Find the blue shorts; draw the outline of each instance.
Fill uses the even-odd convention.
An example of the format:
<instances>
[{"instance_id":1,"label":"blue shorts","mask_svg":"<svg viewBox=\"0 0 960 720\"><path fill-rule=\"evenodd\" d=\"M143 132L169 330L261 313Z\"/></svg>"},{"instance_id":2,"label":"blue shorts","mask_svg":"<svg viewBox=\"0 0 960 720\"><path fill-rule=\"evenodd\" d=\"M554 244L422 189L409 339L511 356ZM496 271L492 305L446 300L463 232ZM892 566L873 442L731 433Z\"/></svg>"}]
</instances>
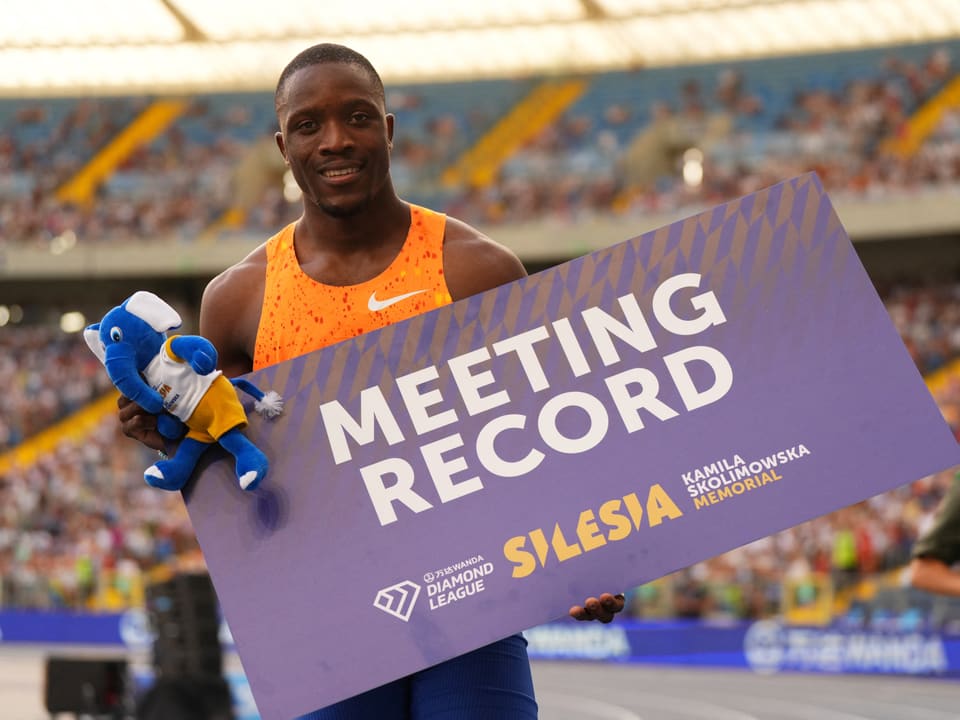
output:
<instances>
[{"instance_id":1,"label":"blue shorts","mask_svg":"<svg viewBox=\"0 0 960 720\"><path fill-rule=\"evenodd\" d=\"M302 716L300 720L537 720L537 710L525 639L519 634L505 639L333 705Z\"/></svg>"}]
</instances>

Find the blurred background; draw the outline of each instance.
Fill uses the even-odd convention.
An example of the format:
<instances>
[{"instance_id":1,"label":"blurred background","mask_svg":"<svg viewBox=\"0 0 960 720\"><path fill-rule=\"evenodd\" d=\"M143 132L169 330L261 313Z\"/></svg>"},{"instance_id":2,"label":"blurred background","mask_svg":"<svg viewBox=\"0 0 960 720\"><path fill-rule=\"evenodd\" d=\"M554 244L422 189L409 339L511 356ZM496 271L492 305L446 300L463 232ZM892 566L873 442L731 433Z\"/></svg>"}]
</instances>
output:
<instances>
[{"instance_id":1,"label":"blurred background","mask_svg":"<svg viewBox=\"0 0 960 720\"><path fill-rule=\"evenodd\" d=\"M955 0L499 0L481 3L414 0L400 9L388 3L290 0L264 4L210 0L36 0L5 9L0 29L0 387L0 650L44 646L44 693L27 720L56 710L124 718L130 711L129 675L140 694L165 677L224 678L234 715L256 718L204 571L204 562L179 495L150 490L141 479L150 454L118 434L113 387L78 332L137 289L153 290L177 307L191 333L205 282L299 215L299 194L274 144L273 90L280 70L298 51L318 41L342 42L367 55L386 81L388 110L397 116L392 175L401 196L463 219L515 250L532 273L810 170L819 173L893 321L955 435L960 431L960 2ZM903 574L913 543L929 524L954 472L944 471L629 591L626 618L608 628L560 625L530 630L531 654L537 658L609 659L777 670L960 676L960 603L907 588ZM852 637L868 645L845 667L828 650Z\"/></svg>"}]
</instances>

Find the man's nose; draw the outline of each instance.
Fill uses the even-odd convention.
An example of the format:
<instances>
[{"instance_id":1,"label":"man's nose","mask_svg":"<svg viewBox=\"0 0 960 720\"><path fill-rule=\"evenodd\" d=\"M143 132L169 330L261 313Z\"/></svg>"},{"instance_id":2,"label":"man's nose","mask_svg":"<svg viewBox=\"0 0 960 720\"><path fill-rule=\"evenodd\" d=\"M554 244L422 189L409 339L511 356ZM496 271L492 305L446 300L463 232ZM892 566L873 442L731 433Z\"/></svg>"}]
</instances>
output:
<instances>
[{"instance_id":1,"label":"man's nose","mask_svg":"<svg viewBox=\"0 0 960 720\"><path fill-rule=\"evenodd\" d=\"M318 148L321 152L340 152L353 145L353 141L348 129L342 123L336 122L325 122L319 135Z\"/></svg>"}]
</instances>

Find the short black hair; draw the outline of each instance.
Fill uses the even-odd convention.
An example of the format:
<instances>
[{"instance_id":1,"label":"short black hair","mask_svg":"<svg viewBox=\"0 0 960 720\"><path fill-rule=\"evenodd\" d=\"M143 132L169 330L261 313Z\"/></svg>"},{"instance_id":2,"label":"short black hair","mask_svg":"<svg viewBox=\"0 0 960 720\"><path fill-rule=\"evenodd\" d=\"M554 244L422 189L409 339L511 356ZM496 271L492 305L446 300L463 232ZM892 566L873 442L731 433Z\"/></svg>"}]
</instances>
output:
<instances>
[{"instance_id":1,"label":"short black hair","mask_svg":"<svg viewBox=\"0 0 960 720\"><path fill-rule=\"evenodd\" d=\"M383 83L377 71L367 58L358 52L348 47L332 43L322 43L309 47L301 52L289 62L279 77L275 93L275 107L279 108L286 83L293 74L302 69L316 65L329 63L346 64L354 65L364 70L370 77L381 100L385 100L385 93Z\"/></svg>"}]
</instances>

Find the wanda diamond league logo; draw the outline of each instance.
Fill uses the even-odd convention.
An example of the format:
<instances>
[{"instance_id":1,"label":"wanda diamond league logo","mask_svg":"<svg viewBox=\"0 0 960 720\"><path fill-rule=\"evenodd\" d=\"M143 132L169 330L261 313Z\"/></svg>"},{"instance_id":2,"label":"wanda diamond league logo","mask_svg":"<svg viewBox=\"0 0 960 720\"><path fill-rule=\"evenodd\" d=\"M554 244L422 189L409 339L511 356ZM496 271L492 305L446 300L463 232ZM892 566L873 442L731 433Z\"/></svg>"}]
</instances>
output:
<instances>
[{"instance_id":1,"label":"wanda diamond league logo","mask_svg":"<svg viewBox=\"0 0 960 720\"><path fill-rule=\"evenodd\" d=\"M419 585L411 581L407 580L388 587L379 591L373 603L375 607L405 622L409 620L421 589Z\"/></svg>"}]
</instances>

